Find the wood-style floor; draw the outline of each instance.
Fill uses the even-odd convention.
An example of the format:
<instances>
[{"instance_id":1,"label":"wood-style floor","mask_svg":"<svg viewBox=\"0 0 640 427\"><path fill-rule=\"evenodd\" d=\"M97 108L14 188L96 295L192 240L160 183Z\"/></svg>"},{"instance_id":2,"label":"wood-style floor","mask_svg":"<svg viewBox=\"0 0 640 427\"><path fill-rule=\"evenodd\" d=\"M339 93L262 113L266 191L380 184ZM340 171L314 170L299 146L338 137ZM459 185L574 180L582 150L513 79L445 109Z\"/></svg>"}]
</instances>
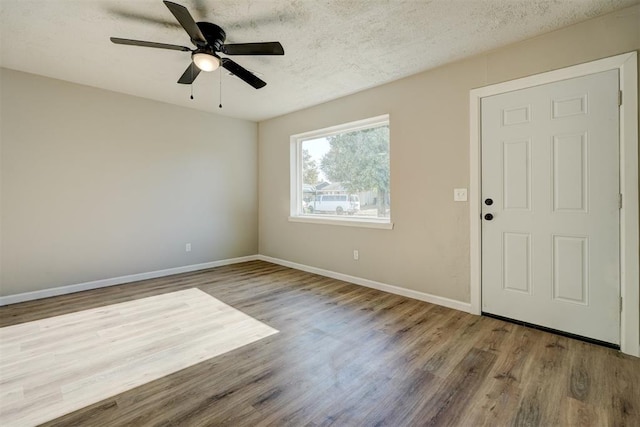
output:
<instances>
[{"instance_id":1,"label":"wood-style floor","mask_svg":"<svg viewBox=\"0 0 640 427\"><path fill-rule=\"evenodd\" d=\"M0 309L0 327L144 297L196 287L281 332L51 421L48 425L137 425L324 426L521 425L640 426L640 360L609 349L489 318L474 316L450 309L263 262L257 261L8 306Z\"/></svg>"},{"instance_id":2,"label":"wood-style floor","mask_svg":"<svg viewBox=\"0 0 640 427\"><path fill-rule=\"evenodd\" d=\"M278 332L196 288L191 288L0 328L0 425L36 426L152 381L166 376Z\"/></svg>"}]
</instances>

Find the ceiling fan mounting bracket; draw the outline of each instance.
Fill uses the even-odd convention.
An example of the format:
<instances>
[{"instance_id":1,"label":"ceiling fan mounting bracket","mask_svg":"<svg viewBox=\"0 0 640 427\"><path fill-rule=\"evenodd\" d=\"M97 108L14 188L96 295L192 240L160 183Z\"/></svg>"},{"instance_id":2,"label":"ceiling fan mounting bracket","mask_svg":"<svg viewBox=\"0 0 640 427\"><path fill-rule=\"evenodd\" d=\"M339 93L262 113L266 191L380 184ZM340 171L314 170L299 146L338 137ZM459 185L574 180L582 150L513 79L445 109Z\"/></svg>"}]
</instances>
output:
<instances>
[{"instance_id":1,"label":"ceiling fan mounting bracket","mask_svg":"<svg viewBox=\"0 0 640 427\"><path fill-rule=\"evenodd\" d=\"M225 40L226 40L226 34L222 28L215 24L207 22L197 22L198 27L204 36L207 42L216 52L221 50ZM198 44L197 42L192 40L192 42L198 46L203 45L202 43Z\"/></svg>"}]
</instances>

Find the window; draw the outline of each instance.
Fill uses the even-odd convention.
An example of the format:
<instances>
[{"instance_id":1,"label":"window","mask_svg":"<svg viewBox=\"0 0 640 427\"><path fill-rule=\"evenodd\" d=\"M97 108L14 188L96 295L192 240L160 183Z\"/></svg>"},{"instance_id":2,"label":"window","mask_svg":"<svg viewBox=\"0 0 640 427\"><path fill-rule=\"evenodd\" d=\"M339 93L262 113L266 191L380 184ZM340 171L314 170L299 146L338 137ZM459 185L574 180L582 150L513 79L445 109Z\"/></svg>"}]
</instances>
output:
<instances>
[{"instance_id":1,"label":"window","mask_svg":"<svg viewBox=\"0 0 640 427\"><path fill-rule=\"evenodd\" d=\"M389 115L372 118L291 136L291 213L290 220L294 221L391 228L390 183L390 156Z\"/></svg>"}]
</instances>

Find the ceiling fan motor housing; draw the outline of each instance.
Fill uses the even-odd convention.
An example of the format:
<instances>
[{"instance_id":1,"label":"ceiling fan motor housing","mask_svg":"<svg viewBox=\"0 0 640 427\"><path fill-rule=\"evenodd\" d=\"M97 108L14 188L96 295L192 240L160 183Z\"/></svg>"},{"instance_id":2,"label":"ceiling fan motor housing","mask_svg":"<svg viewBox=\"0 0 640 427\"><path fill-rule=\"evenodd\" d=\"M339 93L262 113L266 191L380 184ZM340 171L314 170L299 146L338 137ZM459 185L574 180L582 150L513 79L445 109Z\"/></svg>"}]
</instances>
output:
<instances>
[{"instance_id":1,"label":"ceiling fan motor housing","mask_svg":"<svg viewBox=\"0 0 640 427\"><path fill-rule=\"evenodd\" d=\"M197 25L207 41L208 44L217 52L221 50L223 45L226 38L226 34L222 28L212 23L206 22L197 22ZM199 47L202 47L196 41L192 41Z\"/></svg>"}]
</instances>

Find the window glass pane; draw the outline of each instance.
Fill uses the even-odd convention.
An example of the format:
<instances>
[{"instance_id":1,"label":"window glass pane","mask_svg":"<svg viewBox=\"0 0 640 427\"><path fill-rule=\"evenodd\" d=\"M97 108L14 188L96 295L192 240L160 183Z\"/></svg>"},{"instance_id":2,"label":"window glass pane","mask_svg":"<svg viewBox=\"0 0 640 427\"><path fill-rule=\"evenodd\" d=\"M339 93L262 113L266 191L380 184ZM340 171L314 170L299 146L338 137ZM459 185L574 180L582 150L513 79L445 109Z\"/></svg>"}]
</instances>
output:
<instances>
[{"instance_id":1,"label":"window glass pane","mask_svg":"<svg viewBox=\"0 0 640 427\"><path fill-rule=\"evenodd\" d=\"M378 125L372 127L323 136L299 140L302 164L301 178L302 182L302 205L300 215L340 216L345 215L356 217L386 219L390 219L390 210L389 125Z\"/></svg>"}]
</instances>

